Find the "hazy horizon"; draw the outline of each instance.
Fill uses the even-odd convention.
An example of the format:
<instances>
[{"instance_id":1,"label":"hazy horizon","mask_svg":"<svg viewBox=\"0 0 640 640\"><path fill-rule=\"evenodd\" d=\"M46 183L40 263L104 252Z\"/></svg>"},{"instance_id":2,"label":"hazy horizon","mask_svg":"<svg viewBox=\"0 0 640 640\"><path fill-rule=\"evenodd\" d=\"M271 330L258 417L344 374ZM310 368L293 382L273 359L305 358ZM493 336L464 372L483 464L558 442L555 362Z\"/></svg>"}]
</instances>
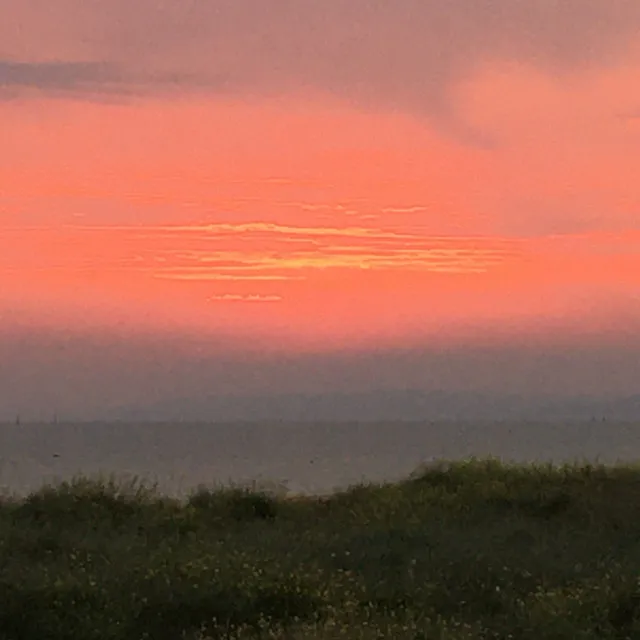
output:
<instances>
[{"instance_id":1,"label":"hazy horizon","mask_svg":"<svg viewBox=\"0 0 640 640\"><path fill-rule=\"evenodd\" d=\"M415 391L453 393L472 408L476 394L496 398L496 416L513 395L533 407L555 400L570 403L577 397L588 396L595 400L618 399L638 395L640 351L632 342L605 345L537 343L530 335L529 345L475 344L417 348L298 353L233 346L210 345L195 336L190 340L169 336L97 336L68 333L37 333L30 331L0 342L0 417L50 420L54 412L62 418L103 420L129 409L152 410L155 405L166 406L168 419L175 419L180 409L189 413L189 404L195 405L192 411L206 419L215 418L215 401L211 405L211 415L196 410L211 400L230 396L257 400L269 396L325 396L336 400L335 412L351 416L358 398L335 399L338 395L353 396L359 393ZM414 410L395 404L398 419ZM255 401L247 410L254 419L261 419ZM320 420L333 411L328 405L315 416ZM393 408L382 412L386 419L394 419ZM372 419L370 408L363 412L363 419ZM263 419L272 419L274 414L266 414Z\"/></svg>"}]
</instances>

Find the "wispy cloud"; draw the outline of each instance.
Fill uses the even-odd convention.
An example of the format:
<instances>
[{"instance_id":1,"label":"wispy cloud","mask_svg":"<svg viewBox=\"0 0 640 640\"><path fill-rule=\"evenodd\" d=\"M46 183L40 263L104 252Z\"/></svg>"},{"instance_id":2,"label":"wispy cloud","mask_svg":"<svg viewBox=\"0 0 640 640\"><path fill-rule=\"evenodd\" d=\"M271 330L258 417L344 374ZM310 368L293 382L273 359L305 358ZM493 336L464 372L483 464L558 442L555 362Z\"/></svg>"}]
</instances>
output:
<instances>
[{"instance_id":1,"label":"wispy cloud","mask_svg":"<svg viewBox=\"0 0 640 640\"><path fill-rule=\"evenodd\" d=\"M18 226L3 228L3 248L0 266L20 268L40 267L50 269L89 265L146 271L158 277L233 279L274 279L302 278L316 270L335 269L390 269L434 271L456 269L467 271L487 270L512 258L522 258L535 246L537 251L572 253L640 255L640 231L629 230L620 233L596 232L525 239L488 236L440 236L427 234L416 228L349 227L343 230L329 227L296 226L265 222L235 224L223 223L184 225L121 225L107 226L69 225L64 227Z\"/></svg>"},{"instance_id":2,"label":"wispy cloud","mask_svg":"<svg viewBox=\"0 0 640 640\"><path fill-rule=\"evenodd\" d=\"M423 233L419 227L413 228L408 226L398 227L354 227L340 227L289 225L272 222L257 222L237 223L237 224L225 222L208 224L166 225L103 225L66 225L68 229L79 231L112 231L146 235L151 233L155 237L193 236L205 239L231 237L239 235L246 239L255 238L262 239L270 237L286 240L299 237L312 238L329 238L333 237L363 239L370 241L380 241L389 240L401 242L420 241L427 239L433 242L445 242L451 240L458 242L472 242L483 240L482 236L430 236Z\"/></svg>"},{"instance_id":3,"label":"wispy cloud","mask_svg":"<svg viewBox=\"0 0 640 640\"><path fill-rule=\"evenodd\" d=\"M382 209L383 213L401 214L412 213L419 213L428 211L428 208L423 206L413 206L409 207L386 207Z\"/></svg>"},{"instance_id":4,"label":"wispy cloud","mask_svg":"<svg viewBox=\"0 0 640 640\"><path fill-rule=\"evenodd\" d=\"M65 96L87 99L142 94L167 90L189 82L194 86L198 85L197 80L190 77L188 73L135 73L120 65L107 61L54 61L30 62L8 59L0 59L0 100L23 98L28 95Z\"/></svg>"},{"instance_id":5,"label":"wispy cloud","mask_svg":"<svg viewBox=\"0 0 640 640\"><path fill-rule=\"evenodd\" d=\"M83 61L77 62L24 62L0 59L0 86L4 92L17 88L35 88L43 90L69 90L86 89L111 83L118 77L114 68L105 63L87 62Z\"/></svg>"},{"instance_id":6,"label":"wispy cloud","mask_svg":"<svg viewBox=\"0 0 640 640\"><path fill-rule=\"evenodd\" d=\"M168 267L163 269L154 269L150 270L153 277L167 280L225 282L280 282L296 280L303 280L305 277L292 275L276 274L263 274L247 273L237 268L234 273L226 273L210 268L199 269L198 267L183 268L173 267Z\"/></svg>"},{"instance_id":7,"label":"wispy cloud","mask_svg":"<svg viewBox=\"0 0 640 640\"><path fill-rule=\"evenodd\" d=\"M278 302L282 300L282 296L274 295L250 294L247 295L226 293L218 295L211 296L206 300L209 302Z\"/></svg>"},{"instance_id":8,"label":"wispy cloud","mask_svg":"<svg viewBox=\"0 0 640 640\"><path fill-rule=\"evenodd\" d=\"M405 228L349 227L342 229L330 227L285 225L267 222L255 222L240 224L223 223L184 225L127 226L70 226L55 229L33 228L13 229L13 242L7 235L8 245L0 260L0 267L15 269L32 269L112 270L143 274L156 279L191 281L258 282L300 281L331 270L356 273L382 271L474 274L488 271L521 252L520 242L514 240L486 237L431 236L418 229ZM33 249L26 252L19 249L27 243Z\"/></svg>"},{"instance_id":9,"label":"wispy cloud","mask_svg":"<svg viewBox=\"0 0 640 640\"><path fill-rule=\"evenodd\" d=\"M401 0L391 3L373 3L366 0L310 0L293 4L282 0L259 3L254 0L171 0L160 3L153 0L89 2L85 0L49 0L46 11L38 0L0 0L0 40L5 58L31 65L33 60L102 61L121 69L123 91L146 90L155 83L164 86L164 78L175 77L176 90L183 92L190 87L217 92L262 95L303 90L329 92L373 107L393 106L447 118L448 91L452 83L470 73L482 62L499 58L527 62L555 73L612 63L635 41L640 25L640 4L635 0L566 0L562 2L498 0L444 3L440 0ZM65 87L73 76L84 81L87 68L47 65L15 67L12 72L45 89ZM94 81L109 83L110 78L100 78L97 68Z\"/></svg>"},{"instance_id":10,"label":"wispy cloud","mask_svg":"<svg viewBox=\"0 0 640 640\"><path fill-rule=\"evenodd\" d=\"M76 227L77 232L116 232L149 246L147 263L136 267L148 270L155 278L191 280L280 280L306 278L315 272L329 269L342 270L412 270L434 272L476 273L486 271L517 251L518 241L476 237L431 237L415 230L367 227L345 227L297 226L263 222L238 224L224 223L185 225L162 225L146 227ZM308 240L307 246L291 245L291 240ZM151 250L152 245L161 240L163 245ZM171 239L170 247L164 246L167 239Z\"/></svg>"}]
</instances>

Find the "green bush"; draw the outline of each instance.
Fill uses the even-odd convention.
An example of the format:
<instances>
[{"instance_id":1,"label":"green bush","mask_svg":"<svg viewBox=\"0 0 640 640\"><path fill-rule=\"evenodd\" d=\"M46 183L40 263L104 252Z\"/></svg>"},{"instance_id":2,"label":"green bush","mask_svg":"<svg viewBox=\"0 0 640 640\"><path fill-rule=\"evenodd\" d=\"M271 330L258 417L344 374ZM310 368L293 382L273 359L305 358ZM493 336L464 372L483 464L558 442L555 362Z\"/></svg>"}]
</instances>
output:
<instances>
[{"instance_id":1,"label":"green bush","mask_svg":"<svg viewBox=\"0 0 640 640\"><path fill-rule=\"evenodd\" d=\"M164 497L140 483L78 479L0 503L0 640L165 640L219 638L325 639L346 638L442 639L615 640L640 638L640 469L586 465L520 466L473 459L421 468L403 482L356 486L325 498L289 499L246 488L199 489L182 502Z\"/></svg>"}]
</instances>

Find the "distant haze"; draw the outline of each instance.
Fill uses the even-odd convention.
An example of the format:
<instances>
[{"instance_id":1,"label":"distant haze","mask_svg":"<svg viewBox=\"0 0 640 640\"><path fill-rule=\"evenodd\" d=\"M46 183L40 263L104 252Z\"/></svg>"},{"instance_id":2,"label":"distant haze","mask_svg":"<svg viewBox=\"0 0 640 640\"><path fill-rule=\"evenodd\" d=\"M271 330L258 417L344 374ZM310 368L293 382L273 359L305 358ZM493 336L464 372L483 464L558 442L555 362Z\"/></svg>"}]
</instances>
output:
<instances>
[{"instance_id":1,"label":"distant haze","mask_svg":"<svg viewBox=\"0 0 640 640\"><path fill-rule=\"evenodd\" d=\"M263 420L278 419L343 420L477 418L587 418L605 415L631 420L638 407L628 399L638 393L640 350L636 341L608 345L546 344L528 335L529 344L450 346L293 354L227 347L168 336L160 338L36 334L29 332L0 343L0 419L13 419L18 412L26 419L50 420L55 412L62 419L203 420Z\"/></svg>"}]
</instances>

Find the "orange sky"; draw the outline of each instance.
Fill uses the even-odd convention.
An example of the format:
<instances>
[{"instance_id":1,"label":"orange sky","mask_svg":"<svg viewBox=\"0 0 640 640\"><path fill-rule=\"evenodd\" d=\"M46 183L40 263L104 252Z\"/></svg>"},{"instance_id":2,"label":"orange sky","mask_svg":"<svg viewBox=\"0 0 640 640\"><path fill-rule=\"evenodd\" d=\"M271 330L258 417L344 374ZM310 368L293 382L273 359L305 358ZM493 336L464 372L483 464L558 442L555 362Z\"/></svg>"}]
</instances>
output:
<instances>
[{"instance_id":1,"label":"orange sky","mask_svg":"<svg viewBox=\"0 0 640 640\"><path fill-rule=\"evenodd\" d=\"M94 96L27 86L0 103L0 311L4 326L38 325L62 328L128 326L151 331L161 328L252 336L286 348L421 343L477 332L511 336L518 331L609 333L636 325L640 315L640 55L631 48L613 61L558 73L497 51L447 87L448 116L382 100L368 105L321 86L294 85L271 91L209 93L203 89ZM17 60L16 47L4 57ZM20 59L42 60L32 53Z\"/></svg>"}]
</instances>

